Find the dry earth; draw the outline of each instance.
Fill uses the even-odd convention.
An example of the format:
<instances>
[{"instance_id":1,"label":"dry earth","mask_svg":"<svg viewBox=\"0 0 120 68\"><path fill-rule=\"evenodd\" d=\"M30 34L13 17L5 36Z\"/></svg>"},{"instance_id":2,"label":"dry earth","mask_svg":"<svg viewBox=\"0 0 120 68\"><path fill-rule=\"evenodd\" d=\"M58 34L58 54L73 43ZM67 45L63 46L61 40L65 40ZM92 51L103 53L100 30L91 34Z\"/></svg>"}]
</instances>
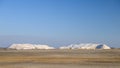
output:
<instances>
[{"instance_id":1,"label":"dry earth","mask_svg":"<svg viewBox=\"0 0 120 68\"><path fill-rule=\"evenodd\" d=\"M53 50L20 50L0 49L0 68L120 68L120 49L101 50L61 50L57 49Z\"/></svg>"}]
</instances>

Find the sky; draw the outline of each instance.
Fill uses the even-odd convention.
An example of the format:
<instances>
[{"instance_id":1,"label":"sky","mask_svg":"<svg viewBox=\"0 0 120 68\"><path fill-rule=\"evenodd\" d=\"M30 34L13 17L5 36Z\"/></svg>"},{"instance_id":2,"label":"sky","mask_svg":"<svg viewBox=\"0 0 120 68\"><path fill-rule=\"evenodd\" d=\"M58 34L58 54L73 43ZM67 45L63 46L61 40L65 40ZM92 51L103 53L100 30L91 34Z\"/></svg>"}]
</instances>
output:
<instances>
[{"instance_id":1,"label":"sky","mask_svg":"<svg viewBox=\"0 0 120 68\"><path fill-rule=\"evenodd\" d=\"M0 47L7 47L12 44L15 43L23 43L42 44L48 44L48 45L57 47L65 45L83 43L95 43L106 44L111 47L118 47L120 48L120 6L120 0L0 0Z\"/></svg>"}]
</instances>

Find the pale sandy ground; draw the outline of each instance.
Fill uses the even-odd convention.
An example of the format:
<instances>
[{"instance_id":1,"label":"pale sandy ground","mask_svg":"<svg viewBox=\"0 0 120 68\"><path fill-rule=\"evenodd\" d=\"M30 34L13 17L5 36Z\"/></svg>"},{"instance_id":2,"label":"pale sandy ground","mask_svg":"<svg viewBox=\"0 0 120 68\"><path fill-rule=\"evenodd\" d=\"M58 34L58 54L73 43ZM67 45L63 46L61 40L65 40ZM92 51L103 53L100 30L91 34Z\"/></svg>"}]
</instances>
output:
<instances>
[{"instance_id":1,"label":"pale sandy ground","mask_svg":"<svg viewBox=\"0 0 120 68\"><path fill-rule=\"evenodd\" d=\"M0 68L120 68L120 65L118 64L49 64L35 63L16 63L14 64L6 64L8 65L5 64L1 65Z\"/></svg>"},{"instance_id":2,"label":"pale sandy ground","mask_svg":"<svg viewBox=\"0 0 120 68\"><path fill-rule=\"evenodd\" d=\"M0 49L0 68L120 68L120 49L103 50L4 50Z\"/></svg>"}]
</instances>

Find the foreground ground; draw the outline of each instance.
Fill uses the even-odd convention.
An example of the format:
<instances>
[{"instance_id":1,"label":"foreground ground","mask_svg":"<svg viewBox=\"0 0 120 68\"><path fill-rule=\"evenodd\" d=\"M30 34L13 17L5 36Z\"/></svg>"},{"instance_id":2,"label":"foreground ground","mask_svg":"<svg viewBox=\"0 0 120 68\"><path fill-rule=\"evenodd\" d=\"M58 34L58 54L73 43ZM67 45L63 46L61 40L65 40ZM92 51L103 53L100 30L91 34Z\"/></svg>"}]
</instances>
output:
<instances>
[{"instance_id":1,"label":"foreground ground","mask_svg":"<svg viewBox=\"0 0 120 68\"><path fill-rule=\"evenodd\" d=\"M8 50L0 49L0 68L120 68L120 49L101 50L56 50L58 49L54 50Z\"/></svg>"}]
</instances>

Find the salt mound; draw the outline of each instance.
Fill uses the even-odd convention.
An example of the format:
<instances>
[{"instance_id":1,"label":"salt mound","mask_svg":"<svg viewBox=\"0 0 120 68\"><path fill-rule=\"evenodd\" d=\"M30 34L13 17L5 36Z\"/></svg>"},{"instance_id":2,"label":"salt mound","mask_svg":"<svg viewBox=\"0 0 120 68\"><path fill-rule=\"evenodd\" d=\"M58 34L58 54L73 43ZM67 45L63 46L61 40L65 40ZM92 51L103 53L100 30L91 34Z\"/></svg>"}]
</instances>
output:
<instances>
[{"instance_id":1,"label":"salt mound","mask_svg":"<svg viewBox=\"0 0 120 68\"><path fill-rule=\"evenodd\" d=\"M35 49L35 47L31 44L13 44L8 48L14 49L18 49L16 50L23 49Z\"/></svg>"},{"instance_id":2,"label":"salt mound","mask_svg":"<svg viewBox=\"0 0 120 68\"><path fill-rule=\"evenodd\" d=\"M61 47L58 49L112 49L110 47L104 44L72 44L70 45ZM13 49L18 49L16 50L25 49L56 49L53 47L51 47L47 45L43 45L29 44L13 44L8 48Z\"/></svg>"},{"instance_id":3,"label":"salt mound","mask_svg":"<svg viewBox=\"0 0 120 68\"><path fill-rule=\"evenodd\" d=\"M16 50L25 49L54 49L54 47L51 47L47 45L41 45L29 44L13 44L8 48L13 49L18 49Z\"/></svg>"},{"instance_id":4,"label":"salt mound","mask_svg":"<svg viewBox=\"0 0 120 68\"><path fill-rule=\"evenodd\" d=\"M60 49L112 49L110 47L104 44L100 45L102 44L71 44L71 45L60 47Z\"/></svg>"},{"instance_id":5,"label":"salt mound","mask_svg":"<svg viewBox=\"0 0 120 68\"><path fill-rule=\"evenodd\" d=\"M35 49L54 49L54 47L51 47L47 45L34 45Z\"/></svg>"}]
</instances>

